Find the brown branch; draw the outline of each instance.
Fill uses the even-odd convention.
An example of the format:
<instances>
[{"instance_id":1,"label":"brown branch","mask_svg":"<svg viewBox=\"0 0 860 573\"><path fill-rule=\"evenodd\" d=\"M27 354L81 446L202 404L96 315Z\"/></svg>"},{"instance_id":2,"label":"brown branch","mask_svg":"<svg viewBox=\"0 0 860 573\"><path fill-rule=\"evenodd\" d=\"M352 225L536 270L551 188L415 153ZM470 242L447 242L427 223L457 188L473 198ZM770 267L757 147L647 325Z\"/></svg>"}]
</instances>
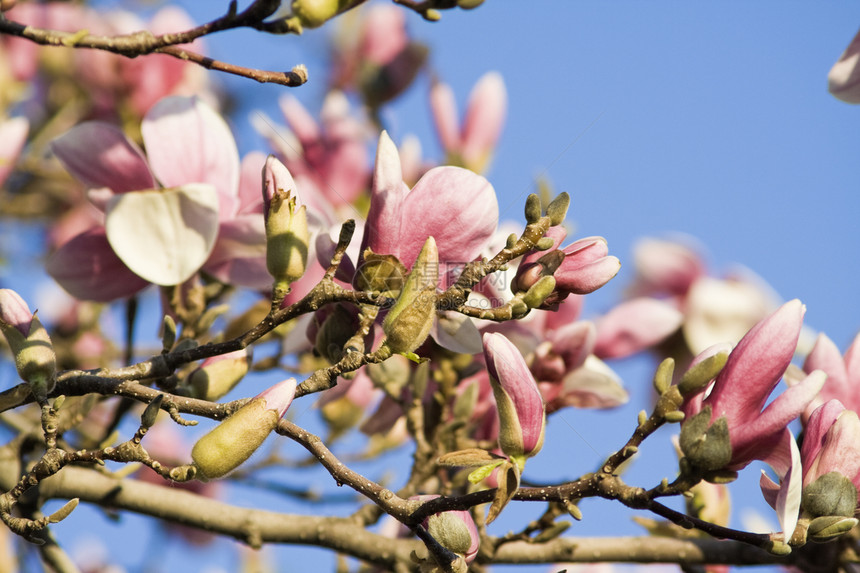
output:
<instances>
[{"instance_id":1,"label":"brown branch","mask_svg":"<svg viewBox=\"0 0 860 573\"><path fill-rule=\"evenodd\" d=\"M45 46L100 50L131 58L159 53L197 64L205 68L249 78L262 83L274 83L290 87L302 85L307 81L307 69L302 65L298 65L288 72L275 72L243 67L210 58L179 46L213 33L243 27L265 30L267 25L262 21L273 13L280 3L265 0L255 2L241 13L236 13L236 5L233 1L227 14L210 22L182 32L156 35L146 30L110 36L93 35L84 30L72 33L29 26L7 19L0 13L0 34L20 37ZM286 29L281 32L288 32L292 30Z\"/></svg>"}]
</instances>

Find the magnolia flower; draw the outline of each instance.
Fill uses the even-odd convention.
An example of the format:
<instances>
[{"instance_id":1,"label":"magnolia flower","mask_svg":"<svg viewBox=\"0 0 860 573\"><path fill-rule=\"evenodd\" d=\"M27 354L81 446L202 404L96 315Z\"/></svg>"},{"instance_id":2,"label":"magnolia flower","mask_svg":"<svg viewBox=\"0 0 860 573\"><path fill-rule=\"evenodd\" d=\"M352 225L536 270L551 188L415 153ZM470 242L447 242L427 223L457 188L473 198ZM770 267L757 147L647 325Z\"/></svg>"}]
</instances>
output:
<instances>
[{"instance_id":1,"label":"magnolia flower","mask_svg":"<svg viewBox=\"0 0 860 573\"><path fill-rule=\"evenodd\" d=\"M639 241L634 250L634 266L636 274L633 284L628 288L628 296L635 299L641 297L658 298L682 312L682 334L691 354L695 355L717 343L738 341L748 330L775 308L775 297L771 290L762 280L745 269L722 278L708 277L705 262L689 238L666 240L649 238Z\"/></svg>"},{"instance_id":2,"label":"magnolia flower","mask_svg":"<svg viewBox=\"0 0 860 573\"><path fill-rule=\"evenodd\" d=\"M453 92L448 85L440 82L434 83L430 93L430 103L437 132L443 148L448 156L446 163L464 166L477 172L485 171L500 135L506 115L507 96L503 78L496 72L488 72L477 82L471 93L462 126L459 126L456 103Z\"/></svg>"},{"instance_id":3,"label":"magnolia flower","mask_svg":"<svg viewBox=\"0 0 860 573\"><path fill-rule=\"evenodd\" d=\"M486 179L465 169L447 166L433 168L424 174L411 191L403 181L399 156L396 146L384 131L380 137L373 177L371 203L362 244L362 251L369 247L375 254L395 255L404 266L410 268L428 237L433 236L438 248L441 282L448 275L458 271L462 265L475 259L493 235L498 222L498 205L493 187Z\"/></svg>"},{"instance_id":4,"label":"magnolia flower","mask_svg":"<svg viewBox=\"0 0 860 573\"><path fill-rule=\"evenodd\" d=\"M829 92L839 99L848 103L860 104L860 32L857 34L832 68L828 75Z\"/></svg>"},{"instance_id":5,"label":"magnolia flower","mask_svg":"<svg viewBox=\"0 0 860 573\"><path fill-rule=\"evenodd\" d=\"M622 358L652 347L666 339L678 330L683 320L683 314L672 305L658 299L642 297L621 302L596 321L596 339L594 345L594 353L601 358Z\"/></svg>"},{"instance_id":6,"label":"magnolia flower","mask_svg":"<svg viewBox=\"0 0 860 573\"><path fill-rule=\"evenodd\" d=\"M795 457L793 465L802 467L802 481L795 476L790 479L781 478L778 486L763 471L760 481L762 493L770 505L781 511L780 503L786 498L801 499L802 517L811 521L808 525L808 534L814 539L825 541L852 528L856 522L853 518L857 504L860 481L860 423L856 412L847 409L837 400L830 400L816 409L809 418L805 428L803 444L799 454L793 452ZM794 516L797 517L798 503L789 504Z\"/></svg>"},{"instance_id":7,"label":"magnolia flower","mask_svg":"<svg viewBox=\"0 0 860 573\"><path fill-rule=\"evenodd\" d=\"M52 148L57 157L74 176L90 188L89 198L104 214L104 223L77 235L61 246L48 261L47 270L65 289L78 298L107 301L133 294L150 282L165 285L180 284L203 267L220 278L241 280L242 274L233 272L240 266L225 263L231 245L223 245L216 250L216 240L221 232L239 245L249 232L260 241L259 254L254 252L261 264L264 241L261 217L254 225L243 215L258 208L259 200L247 205L249 193L239 193L240 169L237 149L229 128L221 117L199 99L174 96L163 99L150 109L143 121L141 132L147 151L147 156L116 127L98 121L80 124L53 142ZM259 273L247 273L256 285ZM243 259L243 253L235 253L235 258ZM206 264L211 255L212 268ZM165 187L158 190L156 181ZM259 189L259 178L253 188Z\"/></svg>"},{"instance_id":8,"label":"magnolia flower","mask_svg":"<svg viewBox=\"0 0 860 573\"><path fill-rule=\"evenodd\" d=\"M771 393L787 368L796 349L805 308L798 299L786 303L748 332L732 351L725 366L717 376L709 395L703 399L704 391L686 399L683 407L687 418L682 426L681 447L690 462L704 470L740 470L754 460L761 460L787 469L790 460L788 423L799 415L813 399L824 383L825 374L820 371L813 372L802 382L784 392L764 408Z\"/></svg>"},{"instance_id":9,"label":"magnolia flower","mask_svg":"<svg viewBox=\"0 0 860 573\"><path fill-rule=\"evenodd\" d=\"M510 457L520 459L535 456L542 449L546 422L544 403L533 376L518 349L503 335L496 333L488 333L483 336L484 354L496 402L500 423L499 444L503 452Z\"/></svg>"},{"instance_id":10,"label":"magnolia flower","mask_svg":"<svg viewBox=\"0 0 860 573\"><path fill-rule=\"evenodd\" d=\"M549 229L545 235L553 240L553 246L547 251L533 251L525 256L520 264L512 287L517 291L525 292L542 276L551 274L555 280L555 290L544 302L544 307L551 309L570 294L588 294L603 286L617 274L620 269L620 262L617 257L609 256L607 242L601 237L590 237L578 240L566 247L559 248L567 233L562 227L556 226Z\"/></svg>"},{"instance_id":11,"label":"magnolia flower","mask_svg":"<svg viewBox=\"0 0 860 573\"><path fill-rule=\"evenodd\" d=\"M281 110L290 128L275 129L271 121L261 115L251 120L255 127L269 142L306 195L318 195L324 199L327 208L351 204L366 188L368 177L368 153L366 147L367 132L361 122L351 115L348 101L343 93L334 91L328 94L323 102L319 124L294 96L285 96L279 101ZM313 204L314 211L324 206Z\"/></svg>"}]
</instances>

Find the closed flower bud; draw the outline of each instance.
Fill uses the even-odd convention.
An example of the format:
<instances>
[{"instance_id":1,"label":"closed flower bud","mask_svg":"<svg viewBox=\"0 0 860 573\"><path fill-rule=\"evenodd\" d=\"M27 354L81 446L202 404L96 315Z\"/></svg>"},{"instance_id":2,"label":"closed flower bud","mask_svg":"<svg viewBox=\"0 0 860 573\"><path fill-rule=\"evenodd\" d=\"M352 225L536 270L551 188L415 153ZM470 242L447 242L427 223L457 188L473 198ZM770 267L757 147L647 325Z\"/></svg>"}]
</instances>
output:
<instances>
[{"instance_id":1,"label":"closed flower bud","mask_svg":"<svg viewBox=\"0 0 860 573\"><path fill-rule=\"evenodd\" d=\"M852 517L836 516L823 516L812 520L808 527L807 534L812 541L819 542L827 542L848 532L858 523L857 519Z\"/></svg>"},{"instance_id":2,"label":"closed flower bud","mask_svg":"<svg viewBox=\"0 0 860 573\"><path fill-rule=\"evenodd\" d=\"M35 397L41 402L47 398L47 394L53 390L56 380L56 358L49 335L35 313L31 313L28 306L15 291L8 289L0 289L0 329L5 337L15 358L15 363L19 376L29 383Z\"/></svg>"},{"instance_id":3,"label":"closed flower bud","mask_svg":"<svg viewBox=\"0 0 860 573\"><path fill-rule=\"evenodd\" d=\"M386 343L393 353L411 353L424 342L429 334L436 316L436 285L438 281L438 251L434 237L429 237L422 248L397 301L384 320L383 329L387 337Z\"/></svg>"},{"instance_id":4,"label":"closed flower bud","mask_svg":"<svg viewBox=\"0 0 860 573\"><path fill-rule=\"evenodd\" d=\"M306 210L305 205L299 205L294 181L286 167L273 156L268 156L263 172L263 191L265 224L267 244L266 261L268 271L279 285L288 285L302 277L306 269L308 256L309 234Z\"/></svg>"},{"instance_id":5,"label":"closed flower bud","mask_svg":"<svg viewBox=\"0 0 860 573\"><path fill-rule=\"evenodd\" d=\"M480 538L475 524L470 512L462 510L454 510L431 515L421 523L431 536L441 545L450 551L464 557L467 564L472 562L476 556L479 548ZM427 501L440 497L437 495L412 496L410 499L422 501Z\"/></svg>"},{"instance_id":6,"label":"closed flower bud","mask_svg":"<svg viewBox=\"0 0 860 573\"><path fill-rule=\"evenodd\" d=\"M275 429L280 419L286 412L295 394L296 381L293 377L270 388L254 398L200 439L192 449L192 458L201 475L208 480L222 477L246 461L262 444L271 431Z\"/></svg>"},{"instance_id":7,"label":"closed flower bud","mask_svg":"<svg viewBox=\"0 0 860 573\"><path fill-rule=\"evenodd\" d=\"M213 401L220 399L236 386L248 372L251 360L251 354L249 350L244 349L204 360L198 368L194 370L189 377L189 381L194 397L206 400Z\"/></svg>"},{"instance_id":8,"label":"closed flower bud","mask_svg":"<svg viewBox=\"0 0 860 573\"><path fill-rule=\"evenodd\" d=\"M821 476L803 489L801 506L805 513L813 517L828 516L838 516L853 517L858 498L857 491L851 480L838 472L834 471Z\"/></svg>"},{"instance_id":9,"label":"closed flower bud","mask_svg":"<svg viewBox=\"0 0 860 573\"><path fill-rule=\"evenodd\" d=\"M518 464L525 458L533 456L539 452L543 443L546 420L544 404L533 376L518 349L503 335L496 333L488 333L483 335L484 353L500 420L499 443L502 450L507 456L518 459Z\"/></svg>"},{"instance_id":10,"label":"closed flower bud","mask_svg":"<svg viewBox=\"0 0 860 573\"><path fill-rule=\"evenodd\" d=\"M321 26L327 21L337 15L341 4L340 0L294 0L291 5L293 17L296 17L303 27L308 28L316 28Z\"/></svg>"}]
</instances>

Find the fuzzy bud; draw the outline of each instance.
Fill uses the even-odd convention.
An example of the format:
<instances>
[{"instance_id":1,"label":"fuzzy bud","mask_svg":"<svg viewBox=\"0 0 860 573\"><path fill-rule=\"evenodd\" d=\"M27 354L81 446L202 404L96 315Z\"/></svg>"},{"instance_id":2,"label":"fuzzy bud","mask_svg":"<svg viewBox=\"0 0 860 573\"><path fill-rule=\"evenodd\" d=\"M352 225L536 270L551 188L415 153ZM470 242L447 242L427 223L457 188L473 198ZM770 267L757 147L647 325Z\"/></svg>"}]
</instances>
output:
<instances>
[{"instance_id":1,"label":"fuzzy bud","mask_svg":"<svg viewBox=\"0 0 860 573\"><path fill-rule=\"evenodd\" d=\"M530 194L527 198L524 211L526 221L530 224L538 223L542 215L542 208L540 198L535 194Z\"/></svg>"},{"instance_id":2,"label":"fuzzy bud","mask_svg":"<svg viewBox=\"0 0 860 573\"><path fill-rule=\"evenodd\" d=\"M417 349L426 339L432 327L436 314L436 285L438 281L438 251L434 237L428 237L417 258L402 290L396 302L384 320L383 329L387 337L386 343L393 353L409 353Z\"/></svg>"},{"instance_id":3,"label":"fuzzy bud","mask_svg":"<svg viewBox=\"0 0 860 573\"><path fill-rule=\"evenodd\" d=\"M703 410L688 420L681 426L680 447L687 461L695 468L702 471L712 471L721 469L727 466L731 460L732 450L729 438L728 424L725 417L719 417L712 425L710 421L712 411L710 406L706 406Z\"/></svg>"},{"instance_id":4,"label":"fuzzy bud","mask_svg":"<svg viewBox=\"0 0 860 573\"><path fill-rule=\"evenodd\" d=\"M821 476L803 489L801 506L805 513L813 517L836 516L853 517L858 497L856 488L850 480L839 472L833 471Z\"/></svg>"},{"instance_id":5,"label":"fuzzy bud","mask_svg":"<svg viewBox=\"0 0 860 573\"><path fill-rule=\"evenodd\" d=\"M344 2L337 0L293 0L291 6L293 18L297 18L303 28L317 28L338 14Z\"/></svg>"},{"instance_id":6,"label":"fuzzy bud","mask_svg":"<svg viewBox=\"0 0 860 573\"><path fill-rule=\"evenodd\" d=\"M54 388L56 381L56 358L49 335L35 313L31 313L26 303L16 292L10 289L0 289L0 331L5 337L15 358L16 367L20 377L30 384L33 394L39 402L43 402Z\"/></svg>"},{"instance_id":7,"label":"fuzzy bud","mask_svg":"<svg viewBox=\"0 0 860 573\"><path fill-rule=\"evenodd\" d=\"M477 554L480 542L480 537L473 519L468 511L462 510L454 510L433 514L425 519L422 524L429 534L441 545L450 551L464 557L466 563L471 563ZM427 501L440 497L437 495L412 496L412 500Z\"/></svg>"},{"instance_id":8,"label":"fuzzy bud","mask_svg":"<svg viewBox=\"0 0 860 573\"><path fill-rule=\"evenodd\" d=\"M539 452L543 444L546 422L545 409L543 401L534 378L520 352L507 338L497 333L486 333L483 337L484 353L500 420L499 441L500 448L509 457L522 459L533 456Z\"/></svg>"},{"instance_id":9,"label":"fuzzy bud","mask_svg":"<svg viewBox=\"0 0 860 573\"><path fill-rule=\"evenodd\" d=\"M859 523L857 519L852 517L836 516L823 516L812 520L807 529L807 535L810 540L817 542L827 542L848 532Z\"/></svg>"},{"instance_id":10,"label":"fuzzy bud","mask_svg":"<svg viewBox=\"0 0 860 573\"><path fill-rule=\"evenodd\" d=\"M208 433L198 440L192 450L192 458L201 475L209 480L222 477L246 461L262 444L287 410L295 394L296 382L295 378L290 378L268 389L247 403Z\"/></svg>"},{"instance_id":11,"label":"fuzzy bud","mask_svg":"<svg viewBox=\"0 0 860 573\"><path fill-rule=\"evenodd\" d=\"M193 371L189 378L189 383L194 397L210 401L218 400L225 395L237 385L249 371L251 360L250 350L244 349L222 355L209 358L203 361L199 367Z\"/></svg>"},{"instance_id":12,"label":"fuzzy bud","mask_svg":"<svg viewBox=\"0 0 860 573\"><path fill-rule=\"evenodd\" d=\"M294 181L286 167L275 156L268 156L263 172L263 191L265 226L267 243L266 260L268 270L277 283L288 285L302 277L306 269L308 256L309 236L306 207L298 204Z\"/></svg>"},{"instance_id":13,"label":"fuzzy bud","mask_svg":"<svg viewBox=\"0 0 860 573\"><path fill-rule=\"evenodd\" d=\"M565 219L570 203L570 197L568 193L563 192L552 200L547 207L546 212L552 226L560 225Z\"/></svg>"}]
</instances>

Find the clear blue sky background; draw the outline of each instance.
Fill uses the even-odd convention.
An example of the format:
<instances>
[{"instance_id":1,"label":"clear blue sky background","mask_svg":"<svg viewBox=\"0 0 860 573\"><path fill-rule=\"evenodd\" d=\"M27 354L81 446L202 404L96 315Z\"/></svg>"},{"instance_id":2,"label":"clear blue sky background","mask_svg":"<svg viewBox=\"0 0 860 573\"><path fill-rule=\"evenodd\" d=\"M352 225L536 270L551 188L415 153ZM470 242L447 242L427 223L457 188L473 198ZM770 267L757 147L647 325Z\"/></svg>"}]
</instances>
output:
<instances>
[{"instance_id":1,"label":"clear blue sky background","mask_svg":"<svg viewBox=\"0 0 860 573\"><path fill-rule=\"evenodd\" d=\"M570 2L491 0L472 12L448 11L437 24L410 17L412 35L430 45L432 70L453 86L462 110L474 82L487 70L501 71L509 91L509 117L489 177L498 193L503 218L522 221L522 204L537 174L546 174L573 198L569 217L581 235L603 235L624 266L613 284L586 303L592 313L606 309L632 277L631 248L636 238L681 230L704 242L712 269L718 273L739 262L761 275L785 299L800 298L807 306L806 324L825 332L843 349L860 328L860 256L860 201L858 181L860 107L841 103L827 93L826 74L860 26L860 4L845 2ZM632 394L631 404L614 413L589 413L568 409L550 423L545 451L529 465L527 477L535 481L555 481L583 474L624 441L651 392L647 361L630 361L617 366ZM262 37L250 32L229 32L209 38L209 51L215 58L266 69L288 69L297 63L307 63L312 82L291 92L316 113L322 98L326 30L295 37ZM249 115L258 108L278 118L277 99L286 89L218 76L217 81L239 93L239 108L232 118L242 152L265 147L250 129ZM429 156L439 157L426 102L428 79L425 75L385 117L397 142L407 133L418 134ZM585 521L569 530L578 535L638 534L628 511L605 501L584 502ZM117 545L146 520L124 515L128 527L116 533L98 512L79 508L71 521L91 514L89 531L78 522L55 527L59 536L73 542L89 535ZM269 548L280 571L332 570L332 557L321 551L292 547ZM649 487L673 472L667 432L652 439L657 463L637 463L628 476L629 482ZM235 562L228 552L167 548L164 563L189 565L191 570L233 569ZM734 526L742 527L742 507L749 506L773 519L757 491L757 470L744 471L737 497ZM403 479L408 452L357 468L375 477L389 472ZM489 530L499 535L541 510L536 507L512 509ZM220 3L187 2L197 22L217 16ZM118 558L133 571L142 554L131 546ZM236 489L236 503L261 503L246 489ZM317 474L317 486L333 492L331 480ZM304 410L297 422L313 424L315 413ZM313 483L311 473L297 473L296 484ZM325 510L341 515L346 510L333 505ZM298 448L287 446L284 450L300 458ZM548 571L543 565L516 571Z\"/></svg>"}]
</instances>

